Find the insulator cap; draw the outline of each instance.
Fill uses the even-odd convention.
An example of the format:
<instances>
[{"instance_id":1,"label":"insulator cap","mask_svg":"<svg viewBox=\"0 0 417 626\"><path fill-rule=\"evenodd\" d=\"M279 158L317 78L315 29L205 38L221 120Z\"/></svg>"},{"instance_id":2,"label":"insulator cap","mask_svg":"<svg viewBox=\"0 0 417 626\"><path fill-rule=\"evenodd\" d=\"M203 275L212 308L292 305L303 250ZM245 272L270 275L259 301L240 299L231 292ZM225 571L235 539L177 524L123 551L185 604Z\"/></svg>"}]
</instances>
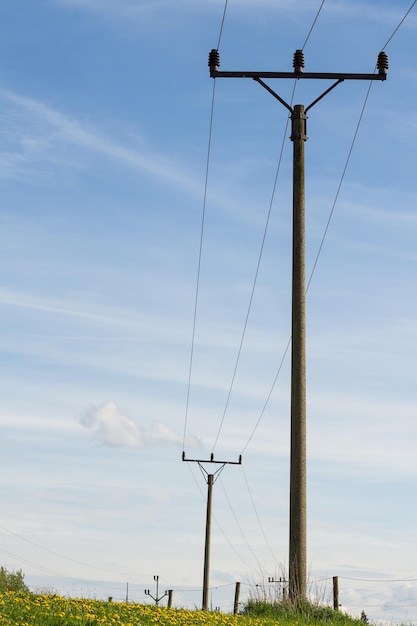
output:
<instances>
[{"instance_id":1,"label":"insulator cap","mask_svg":"<svg viewBox=\"0 0 417 626\"><path fill-rule=\"evenodd\" d=\"M383 51L382 51L378 54L377 67L377 68L380 74L386 74L388 70L388 58L387 54Z\"/></svg>"},{"instance_id":2,"label":"insulator cap","mask_svg":"<svg viewBox=\"0 0 417 626\"><path fill-rule=\"evenodd\" d=\"M297 49L294 54L293 61L293 67L295 72L302 72L304 67L304 55L303 50L299 49Z\"/></svg>"},{"instance_id":3,"label":"insulator cap","mask_svg":"<svg viewBox=\"0 0 417 626\"><path fill-rule=\"evenodd\" d=\"M220 58L219 51L216 49L212 49L209 54L208 65L212 71L217 71L220 65Z\"/></svg>"}]
</instances>

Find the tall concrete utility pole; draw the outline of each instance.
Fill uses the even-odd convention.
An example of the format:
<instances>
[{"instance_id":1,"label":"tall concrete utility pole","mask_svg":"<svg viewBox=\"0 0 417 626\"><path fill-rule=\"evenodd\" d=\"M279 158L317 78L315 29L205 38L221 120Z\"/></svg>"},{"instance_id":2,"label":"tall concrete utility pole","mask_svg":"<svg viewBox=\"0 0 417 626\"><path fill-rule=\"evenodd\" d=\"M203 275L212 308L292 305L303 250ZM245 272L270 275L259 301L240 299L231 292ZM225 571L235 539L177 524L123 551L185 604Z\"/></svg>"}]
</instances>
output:
<instances>
[{"instance_id":1,"label":"tall concrete utility pole","mask_svg":"<svg viewBox=\"0 0 417 626\"><path fill-rule=\"evenodd\" d=\"M304 57L302 49L294 53L293 72L219 71L220 63L219 50L212 49L209 56L210 77L215 78L251 78L260 84L290 112L292 124L291 139L293 143L293 249L292 272L292 350L291 373L291 426L290 471L289 568L289 597L295 604L306 596L307 577L306 500L306 340L305 265L305 223L304 144L307 139L306 130L307 112L334 88L345 80L386 80L388 68L388 59L385 52L379 52L377 64L378 73L368 74L324 73L304 73ZM299 104L292 107L264 82L264 78L299 79L327 79L336 81L306 108Z\"/></svg>"},{"instance_id":2,"label":"tall concrete utility pole","mask_svg":"<svg viewBox=\"0 0 417 626\"><path fill-rule=\"evenodd\" d=\"M241 454L237 462L227 461L218 461L214 460L214 455L212 452L209 460L187 459L183 451L182 456L183 461L198 463L200 469L207 480L208 489L207 494L206 520L205 541L204 561L203 580L202 610L208 610L209 587L210 567L211 541L211 529L212 507L212 494L214 482L219 476L225 465L234 465L243 463ZM205 469L204 464L217 464L219 466L214 473L210 473Z\"/></svg>"}]
</instances>

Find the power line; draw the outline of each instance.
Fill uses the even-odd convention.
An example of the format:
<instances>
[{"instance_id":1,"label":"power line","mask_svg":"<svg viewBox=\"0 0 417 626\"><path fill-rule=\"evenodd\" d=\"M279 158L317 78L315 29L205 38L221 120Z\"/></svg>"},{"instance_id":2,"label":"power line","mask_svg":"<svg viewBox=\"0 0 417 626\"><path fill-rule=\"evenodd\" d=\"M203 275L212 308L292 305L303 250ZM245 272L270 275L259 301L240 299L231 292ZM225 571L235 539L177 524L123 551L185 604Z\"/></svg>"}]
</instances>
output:
<instances>
[{"instance_id":1,"label":"power line","mask_svg":"<svg viewBox=\"0 0 417 626\"><path fill-rule=\"evenodd\" d=\"M330 224L341 189L353 149L366 106L372 84L370 83L355 130L354 134L345 163L341 177L326 225L318 251L316 255L312 270L306 286L306 293L308 292L324 243ZM279 365L278 369L263 407L253 430L247 442L243 448L242 453L245 451L253 437L259 425L269 402L282 368L291 343L291 336L290 336Z\"/></svg>"},{"instance_id":2,"label":"power line","mask_svg":"<svg viewBox=\"0 0 417 626\"><path fill-rule=\"evenodd\" d=\"M237 356L227 397L219 428L211 451L214 451L218 441L223 425L228 408L235 380L243 346L252 305L265 243L273 204L278 180L289 122L288 118L286 123L280 152L269 205L266 221L256 268L251 291L248 307L245 319ZM313 31L324 4L326 0L322 0L321 4L313 21L303 45L302 50L306 45ZM297 82L295 79L290 103L292 104L296 88ZM251 439L259 423L259 418L254 430L249 440Z\"/></svg>"},{"instance_id":3,"label":"power line","mask_svg":"<svg viewBox=\"0 0 417 626\"><path fill-rule=\"evenodd\" d=\"M242 464L242 469L246 484L251 501L257 520L263 536L266 544L273 558L278 565L280 565L276 558L276 557L271 547L263 527L252 495L244 468Z\"/></svg>"},{"instance_id":4,"label":"power line","mask_svg":"<svg viewBox=\"0 0 417 626\"><path fill-rule=\"evenodd\" d=\"M355 128L354 134L343 169L342 173L328 218L319 248L316 255L312 270L307 284L306 293L310 286L328 231L344 180L348 166L366 107L373 82L370 82L361 110L357 124ZM260 415L252 432L246 444L242 450L242 454L249 444L254 434L258 427L271 396L280 373L291 342L291 337L290 337L276 375ZM386 48L400 28L416 4L417 0L414 0L411 5L386 42L382 49ZM323 0L313 24L314 25L325 1ZM305 46L311 33L312 28L304 44Z\"/></svg>"},{"instance_id":5,"label":"power line","mask_svg":"<svg viewBox=\"0 0 417 626\"><path fill-rule=\"evenodd\" d=\"M76 564L84 566L93 569L101 571L118 575L126 575L130 576L132 575L121 572L117 572L113 570L102 568L80 561L74 559L49 549L43 546L38 543L31 540L0 525L0 530L7 532L21 540L26 542L48 553L66 560Z\"/></svg>"},{"instance_id":6,"label":"power line","mask_svg":"<svg viewBox=\"0 0 417 626\"><path fill-rule=\"evenodd\" d=\"M372 86L372 82L370 82L359 117L354 133L342 173L328 219L327 221L319 248L315 258L306 289L306 293L308 292L323 246L330 224L345 176L359 130L368 100L370 92Z\"/></svg>"},{"instance_id":7,"label":"power line","mask_svg":"<svg viewBox=\"0 0 417 626\"><path fill-rule=\"evenodd\" d=\"M220 29L217 46L217 49L219 49L220 45L221 38L222 36L225 19L227 9L228 5L228 0L225 0L225 4L222 19Z\"/></svg>"},{"instance_id":8,"label":"power line","mask_svg":"<svg viewBox=\"0 0 417 626\"><path fill-rule=\"evenodd\" d=\"M221 477L219 481L221 485L224 493L224 494L233 516L237 526L249 550L255 559L257 563L258 567L260 567L260 563L256 554L250 545L243 531L236 514L235 513L230 500L228 496L222 480L221 481Z\"/></svg>"},{"instance_id":9,"label":"power line","mask_svg":"<svg viewBox=\"0 0 417 626\"><path fill-rule=\"evenodd\" d=\"M417 582L417 578L393 579L371 579L351 577L345 576L339 576L339 579L343 579L348 580L364 582L371 582L377 584L401 582Z\"/></svg>"},{"instance_id":10,"label":"power line","mask_svg":"<svg viewBox=\"0 0 417 626\"><path fill-rule=\"evenodd\" d=\"M211 146L213 123L215 98L216 81L213 82L208 139L205 173L202 213L201 222L198 261L194 307L189 367L184 424L183 443L183 450L185 446L190 398L191 383L193 364L197 315L198 301L200 280L203 242L204 230L207 196ZM228 0L226 0L221 23L218 40L218 47L219 47L223 31L224 23L228 4Z\"/></svg>"},{"instance_id":11,"label":"power line","mask_svg":"<svg viewBox=\"0 0 417 626\"><path fill-rule=\"evenodd\" d=\"M263 234L254 277L243 329L237 356L224 410L220 424L212 450L214 451L219 438L227 411L234 384L242 350L248 324L260 267L269 224L279 175L288 128L289 120L287 119L283 135L273 186ZM296 83L294 85L291 101L292 102L294 96Z\"/></svg>"},{"instance_id":12,"label":"power line","mask_svg":"<svg viewBox=\"0 0 417 626\"><path fill-rule=\"evenodd\" d=\"M287 119L277 167L268 211L254 278L240 342L230 385L219 428L212 449L213 453L215 449L222 429L229 404L235 380L242 350L247 328L262 257L274 199L282 158L285 143L285 138L288 127L289 120ZM215 93L215 81L214 79L212 98L207 156L202 218L197 276L197 281L195 298L191 350L184 426L183 447L184 449L189 408L191 381L195 339L198 299L200 277L206 203L208 182L208 176L213 120ZM321 4L309 30L302 48L304 48L314 28L324 4L325 0L322 0ZM217 49L219 48L224 26L225 18L228 5L228 0L226 0L224 7L218 40ZM296 85L295 80L291 102L294 96Z\"/></svg>"},{"instance_id":13,"label":"power line","mask_svg":"<svg viewBox=\"0 0 417 626\"><path fill-rule=\"evenodd\" d=\"M385 49L393 38L404 22L413 8L417 3L417 0L414 0L409 8L403 17L386 42L382 49Z\"/></svg>"},{"instance_id":14,"label":"power line","mask_svg":"<svg viewBox=\"0 0 417 626\"><path fill-rule=\"evenodd\" d=\"M3 549L0 549L0 553L1 553L22 563L33 567L45 573L60 577L61 578L71 580L75 580L79 581L84 579L82 579L62 574L54 570L47 568L15 554L11 552L7 551Z\"/></svg>"},{"instance_id":15,"label":"power line","mask_svg":"<svg viewBox=\"0 0 417 626\"><path fill-rule=\"evenodd\" d=\"M318 260L320 256L334 211L341 189L356 140L360 125L361 124L372 86L372 82L370 82L359 117L345 163L333 203L325 228L323 235L314 263L307 285L306 292L308 291L311 282L315 271ZM411 5L386 42L382 49L386 48L408 16L413 8L417 4L417 0L414 0Z\"/></svg>"},{"instance_id":16,"label":"power line","mask_svg":"<svg viewBox=\"0 0 417 626\"><path fill-rule=\"evenodd\" d=\"M370 83L355 130L348 154L338 186L337 190L320 244L306 288L306 293L308 292L325 240L335 208L341 189L353 149L366 106L372 84ZM245 451L253 437L258 427L266 409L281 371L291 343L291 337L289 337L287 344L282 357L276 374L265 402L254 428L247 442L243 448L242 453Z\"/></svg>"},{"instance_id":17,"label":"power line","mask_svg":"<svg viewBox=\"0 0 417 626\"><path fill-rule=\"evenodd\" d=\"M195 342L195 337L197 316L198 300L200 280L204 230L206 207L210 158L213 120L214 113L215 93L216 81L213 81L210 118L208 143L206 163L202 213L199 246L197 274L196 287L194 303L194 308L190 357L189 368L187 392L184 424L183 443L183 450L185 445L189 407L193 361Z\"/></svg>"},{"instance_id":18,"label":"power line","mask_svg":"<svg viewBox=\"0 0 417 626\"><path fill-rule=\"evenodd\" d=\"M285 349L279 365L278 370L273 381L268 394L261 411L256 423L245 445L242 449L242 454L246 449L251 441L260 423L269 402L277 381L283 367L286 356L291 344L291 337L290 335Z\"/></svg>"},{"instance_id":19,"label":"power line","mask_svg":"<svg viewBox=\"0 0 417 626\"><path fill-rule=\"evenodd\" d=\"M325 0L322 0L321 4L316 15L314 19L311 27L308 33L303 45L301 49L304 50L305 47L316 24L318 18L325 2Z\"/></svg>"},{"instance_id":20,"label":"power line","mask_svg":"<svg viewBox=\"0 0 417 626\"><path fill-rule=\"evenodd\" d=\"M214 451L221 433L234 385L246 333L255 290L268 227L276 188L277 180L280 168L284 144L284 140L281 150L268 212L259 254L248 307L231 381L219 428L212 449ZM365 98L355 130L335 196L316 257L313 266L307 285L306 292L309 289L324 243L341 189L357 136L367 103L372 83L371 82ZM291 336L287 345L276 376L268 394L267 399L262 409L255 426L248 440L243 449L246 449L259 425L276 383L291 341ZM415 5L417 4L417 0L414 0L411 5L390 36L383 48L387 46L406 19ZM313 31L319 16L326 0L322 0L303 45L305 47ZM221 36L227 5L226 0L219 38L219 44ZM188 391L187 402L187 414L188 410L189 392ZM205 196L207 191L207 177L206 179ZM286 130L288 125L288 119L287 121Z\"/></svg>"},{"instance_id":21,"label":"power line","mask_svg":"<svg viewBox=\"0 0 417 626\"><path fill-rule=\"evenodd\" d=\"M218 521L215 515L213 513L213 518L218 528L229 545L232 550L239 559L250 571L253 567L246 562L237 551L229 539L221 526ZM205 497L200 487L200 485L195 476L189 464L188 465L193 478L198 488L203 499L205 500Z\"/></svg>"}]
</instances>

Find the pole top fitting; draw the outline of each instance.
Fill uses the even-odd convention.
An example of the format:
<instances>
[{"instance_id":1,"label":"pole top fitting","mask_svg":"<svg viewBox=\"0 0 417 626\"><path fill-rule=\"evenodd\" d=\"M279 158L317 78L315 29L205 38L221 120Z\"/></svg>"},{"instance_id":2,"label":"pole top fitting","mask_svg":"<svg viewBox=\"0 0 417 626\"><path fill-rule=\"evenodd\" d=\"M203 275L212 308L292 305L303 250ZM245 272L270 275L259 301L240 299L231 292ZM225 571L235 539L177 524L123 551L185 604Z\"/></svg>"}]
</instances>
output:
<instances>
[{"instance_id":1,"label":"pole top fitting","mask_svg":"<svg viewBox=\"0 0 417 626\"><path fill-rule=\"evenodd\" d=\"M381 51L378 55L377 64L378 73L381 74L387 74L388 68L388 57L385 51Z\"/></svg>"},{"instance_id":2,"label":"pole top fitting","mask_svg":"<svg viewBox=\"0 0 417 626\"><path fill-rule=\"evenodd\" d=\"M294 72L303 72L304 68L304 54L302 49L297 49L294 54L293 60L293 64Z\"/></svg>"},{"instance_id":3,"label":"pole top fitting","mask_svg":"<svg viewBox=\"0 0 417 626\"><path fill-rule=\"evenodd\" d=\"M208 65L210 69L210 73L219 71L220 62L220 58L219 51L216 49L212 49L209 54L208 63Z\"/></svg>"}]
</instances>

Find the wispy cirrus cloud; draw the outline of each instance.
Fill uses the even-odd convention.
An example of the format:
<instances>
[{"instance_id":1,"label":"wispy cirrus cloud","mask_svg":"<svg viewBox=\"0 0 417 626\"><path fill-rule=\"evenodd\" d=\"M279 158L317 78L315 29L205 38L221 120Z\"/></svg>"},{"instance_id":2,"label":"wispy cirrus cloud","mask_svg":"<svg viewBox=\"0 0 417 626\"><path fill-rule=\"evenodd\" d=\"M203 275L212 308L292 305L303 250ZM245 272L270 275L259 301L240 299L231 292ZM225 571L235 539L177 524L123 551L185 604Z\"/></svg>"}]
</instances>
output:
<instances>
[{"instance_id":1,"label":"wispy cirrus cloud","mask_svg":"<svg viewBox=\"0 0 417 626\"><path fill-rule=\"evenodd\" d=\"M79 155L83 153L87 156L93 154L114 160L125 166L164 180L192 193L200 193L200 187L189 174L170 159L153 151L147 146L132 148L112 139L92 124L82 122L74 117L57 110L38 100L24 96L9 90L0 90L0 115L9 131L8 146L0 155L2 166L2 176L15 177L23 176L35 163L39 167L42 162L52 162L56 165L63 164L80 169ZM68 153L66 146L72 148L77 154Z\"/></svg>"}]
</instances>

